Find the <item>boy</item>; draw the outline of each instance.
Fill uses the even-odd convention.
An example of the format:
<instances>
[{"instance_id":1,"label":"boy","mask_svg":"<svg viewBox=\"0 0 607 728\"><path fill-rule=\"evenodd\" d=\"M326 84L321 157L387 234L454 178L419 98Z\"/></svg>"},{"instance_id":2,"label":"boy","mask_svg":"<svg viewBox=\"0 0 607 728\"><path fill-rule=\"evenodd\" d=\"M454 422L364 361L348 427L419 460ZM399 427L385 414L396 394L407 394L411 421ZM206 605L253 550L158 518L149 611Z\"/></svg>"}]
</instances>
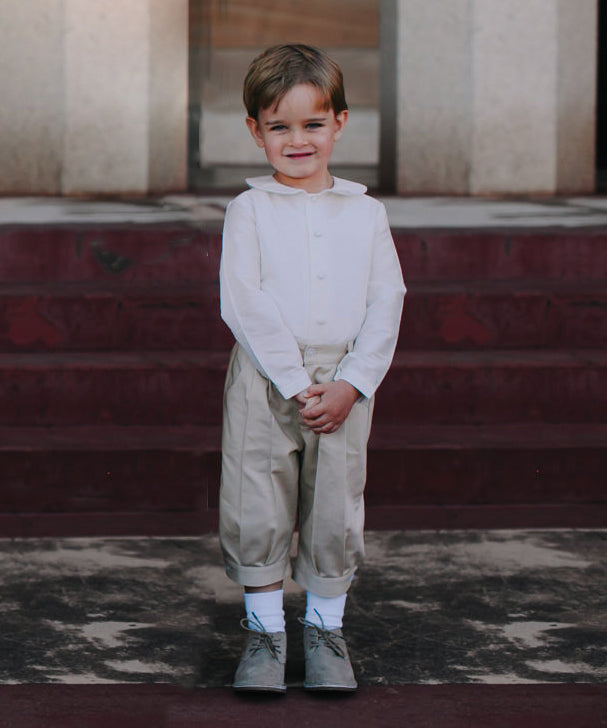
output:
<instances>
[{"instance_id":1,"label":"boy","mask_svg":"<svg viewBox=\"0 0 607 728\"><path fill-rule=\"evenodd\" d=\"M305 688L316 690L353 690L357 687L341 628L347 592L363 552L364 491L367 444L375 391L390 365L396 343L405 288L383 205L365 195L365 186L330 176L328 165L334 142L342 135L348 116L341 71L335 62L320 50L297 43L269 48L252 62L245 80L244 93L248 129L274 169L274 175L246 180L250 188L230 202L226 214L220 275L222 317L236 337L225 386L220 505L220 538L228 576L245 587L247 643L233 683L234 689L284 692L286 645L282 584L291 572L290 547L297 521L299 533L298 550L292 572L294 580L307 591L307 607L304 621Z\"/></svg>"}]
</instances>

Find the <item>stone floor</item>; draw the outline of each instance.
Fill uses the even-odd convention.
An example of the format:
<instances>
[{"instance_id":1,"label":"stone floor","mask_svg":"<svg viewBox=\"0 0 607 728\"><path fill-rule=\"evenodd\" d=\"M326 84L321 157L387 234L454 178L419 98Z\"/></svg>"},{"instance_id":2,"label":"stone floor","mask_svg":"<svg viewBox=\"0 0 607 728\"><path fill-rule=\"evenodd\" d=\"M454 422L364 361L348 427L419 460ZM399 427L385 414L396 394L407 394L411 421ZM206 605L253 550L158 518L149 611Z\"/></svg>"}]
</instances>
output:
<instances>
[{"instance_id":1,"label":"stone floor","mask_svg":"<svg viewBox=\"0 0 607 728\"><path fill-rule=\"evenodd\" d=\"M607 226L607 196L559 198L520 198L424 197L409 198L379 196L386 206L390 224L397 228L562 228ZM230 196L219 195L176 194L158 198L130 200L100 200L90 199L25 197L17 198L0 198L0 225L23 225L142 224L188 223L197 226L221 225Z\"/></svg>"},{"instance_id":2,"label":"stone floor","mask_svg":"<svg viewBox=\"0 0 607 728\"><path fill-rule=\"evenodd\" d=\"M350 591L345 626L361 686L442 684L607 683L607 530L520 530L516 531L370 532L367 537L367 558ZM229 684L243 641L238 625L242 612L239 589L225 578L215 535L198 538L127 538L0 540L0 684L45 683L81 684L166 683L187 687L219 687ZM301 685L303 665L297 616L301 614L303 595L294 584L288 584L286 606L290 643L287 682Z\"/></svg>"}]
</instances>

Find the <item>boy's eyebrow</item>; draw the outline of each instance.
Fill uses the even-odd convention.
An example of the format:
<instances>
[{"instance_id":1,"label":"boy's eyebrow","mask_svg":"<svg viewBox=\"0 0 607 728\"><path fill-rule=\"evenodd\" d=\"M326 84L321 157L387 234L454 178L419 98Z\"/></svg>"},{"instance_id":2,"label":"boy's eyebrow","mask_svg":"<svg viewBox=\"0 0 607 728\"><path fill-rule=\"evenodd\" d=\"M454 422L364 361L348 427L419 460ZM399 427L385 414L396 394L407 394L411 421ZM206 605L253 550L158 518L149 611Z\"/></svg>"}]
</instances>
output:
<instances>
[{"instance_id":1,"label":"boy's eyebrow","mask_svg":"<svg viewBox=\"0 0 607 728\"><path fill-rule=\"evenodd\" d=\"M278 124L284 124L285 122L280 119L272 119L264 122L264 126L270 126ZM327 114L323 116L312 117L305 120L306 122L310 122L325 121L327 118Z\"/></svg>"}]
</instances>

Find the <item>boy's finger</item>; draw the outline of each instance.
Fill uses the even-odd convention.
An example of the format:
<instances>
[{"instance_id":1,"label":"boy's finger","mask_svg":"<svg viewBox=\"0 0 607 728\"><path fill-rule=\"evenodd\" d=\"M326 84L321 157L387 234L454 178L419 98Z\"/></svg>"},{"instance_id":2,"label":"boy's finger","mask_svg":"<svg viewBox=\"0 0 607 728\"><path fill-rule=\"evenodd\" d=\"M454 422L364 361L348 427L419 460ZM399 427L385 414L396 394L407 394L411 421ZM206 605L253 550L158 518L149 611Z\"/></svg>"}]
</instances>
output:
<instances>
[{"instance_id":1,"label":"boy's finger","mask_svg":"<svg viewBox=\"0 0 607 728\"><path fill-rule=\"evenodd\" d=\"M302 416L309 419L315 419L321 416L326 413L326 409L325 405L321 400L319 402L309 407L305 407L302 411Z\"/></svg>"},{"instance_id":2,"label":"boy's finger","mask_svg":"<svg viewBox=\"0 0 607 728\"><path fill-rule=\"evenodd\" d=\"M309 398L309 395L307 394L307 390L305 390L301 392L294 396L294 398L297 404L300 405L304 406L307 402Z\"/></svg>"},{"instance_id":3,"label":"boy's finger","mask_svg":"<svg viewBox=\"0 0 607 728\"><path fill-rule=\"evenodd\" d=\"M321 427L313 428L312 427L312 431L316 434L330 434L336 431L340 427L332 423L328 423L327 425Z\"/></svg>"},{"instance_id":4,"label":"boy's finger","mask_svg":"<svg viewBox=\"0 0 607 728\"><path fill-rule=\"evenodd\" d=\"M321 400L320 396L316 395L310 395L306 401L304 409L307 411L311 410L313 408L321 402Z\"/></svg>"},{"instance_id":5,"label":"boy's finger","mask_svg":"<svg viewBox=\"0 0 607 728\"><path fill-rule=\"evenodd\" d=\"M330 422L331 420L329 416L323 412L316 417L308 416L303 416L302 418L305 424L311 427L320 427L324 426Z\"/></svg>"},{"instance_id":6,"label":"boy's finger","mask_svg":"<svg viewBox=\"0 0 607 728\"><path fill-rule=\"evenodd\" d=\"M320 400L314 403L310 406L305 408L305 412L307 416L317 417L321 414L325 412L326 410L325 404Z\"/></svg>"},{"instance_id":7,"label":"boy's finger","mask_svg":"<svg viewBox=\"0 0 607 728\"><path fill-rule=\"evenodd\" d=\"M308 395L321 395L326 392L328 388L328 384L313 384L307 389Z\"/></svg>"}]
</instances>

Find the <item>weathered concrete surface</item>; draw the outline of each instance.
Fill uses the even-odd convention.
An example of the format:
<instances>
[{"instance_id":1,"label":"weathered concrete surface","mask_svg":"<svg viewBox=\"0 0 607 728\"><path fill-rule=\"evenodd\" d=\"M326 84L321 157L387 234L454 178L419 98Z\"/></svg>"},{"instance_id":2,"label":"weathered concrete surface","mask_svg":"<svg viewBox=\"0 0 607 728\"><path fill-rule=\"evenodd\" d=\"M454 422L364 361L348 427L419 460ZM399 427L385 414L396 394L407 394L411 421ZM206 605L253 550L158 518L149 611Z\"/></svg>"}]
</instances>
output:
<instances>
[{"instance_id":1,"label":"weathered concrete surface","mask_svg":"<svg viewBox=\"0 0 607 728\"><path fill-rule=\"evenodd\" d=\"M367 536L367 559L352 586L346 610L345 628L361 685L383 685L466 683L503 684L585 682L602 684L607 678L604 659L607 646L603 600L607 584L605 531L370 532ZM199 539L82 539L0 541L0 683L100 684L105 683L167 683L216 687L229 684L244 639L237 623L242 615L241 590L225 577L215 534ZM303 668L298 617L303 611L303 593L289 582L286 599L289 644L288 683L301 685Z\"/></svg>"}]
</instances>

